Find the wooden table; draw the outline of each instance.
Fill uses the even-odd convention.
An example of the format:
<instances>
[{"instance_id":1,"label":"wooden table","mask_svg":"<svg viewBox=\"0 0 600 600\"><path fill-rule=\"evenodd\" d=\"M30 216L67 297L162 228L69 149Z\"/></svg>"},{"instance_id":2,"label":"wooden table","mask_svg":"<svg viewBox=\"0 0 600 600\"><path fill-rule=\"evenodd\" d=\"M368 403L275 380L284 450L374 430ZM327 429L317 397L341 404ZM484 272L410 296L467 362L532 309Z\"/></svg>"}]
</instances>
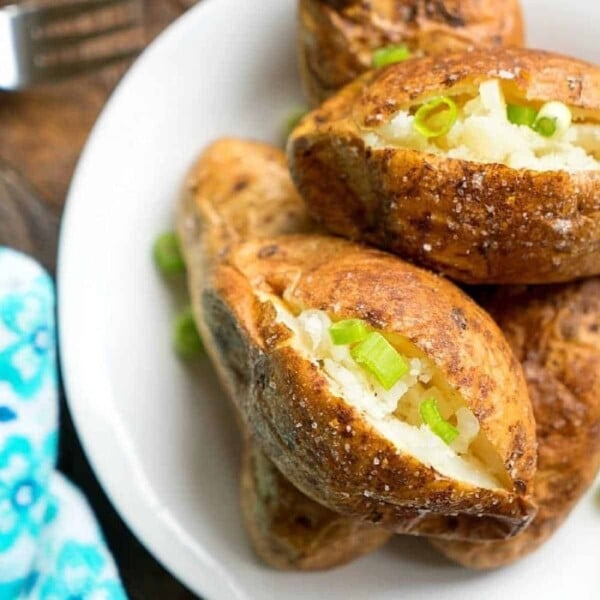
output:
<instances>
[{"instance_id":1,"label":"wooden table","mask_svg":"<svg viewBox=\"0 0 600 600\"><path fill-rule=\"evenodd\" d=\"M24 175L32 184L34 193L42 198L55 212L60 213L77 159L98 114L115 85L128 66L124 65L73 80L18 94L0 94L0 159L9 163ZM110 547L118 563L122 578L132 600L182 600L196 597L164 571L164 570L134 538L112 508L97 482L84 456L66 409L63 402L62 419L60 468L85 491L98 516ZM187 9L196 0L146 0L146 22L143 34L146 42L150 40L171 21ZM56 226L45 227L46 222L53 223L49 216L43 225L50 237L56 236ZM53 256L44 256L47 262L53 263ZM26 193L20 199L26 203Z\"/></svg>"}]
</instances>

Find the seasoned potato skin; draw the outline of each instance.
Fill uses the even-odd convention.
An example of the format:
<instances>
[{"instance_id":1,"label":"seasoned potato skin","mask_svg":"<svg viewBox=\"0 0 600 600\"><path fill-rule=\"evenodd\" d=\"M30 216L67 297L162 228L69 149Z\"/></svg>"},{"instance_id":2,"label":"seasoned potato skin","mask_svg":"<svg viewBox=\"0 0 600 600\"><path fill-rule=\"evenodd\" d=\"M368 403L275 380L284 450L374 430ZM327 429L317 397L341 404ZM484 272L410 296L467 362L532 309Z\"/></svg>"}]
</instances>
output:
<instances>
[{"instance_id":1,"label":"seasoned potato skin","mask_svg":"<svg viewBox=\"0 0 600 600\"><path fill-rule=\"evenodd\" d=\"M576 60L540 51L517 49L502 49L449 55L445 57L416 59L366 74L307 116L293 133L289 141L288 154L292 176L312 215L332 232L379 246L465 283L555 283L600 273L600 171L569 172L514 169L504 165L476 163L397 147L368 148L361 136L391 118L398 110L422 103L425 98L471 89L490 77L503 78L514 94L539 102L558 100L572 106L578 116L600 121L600 68Z\"/></svg>"},{"instance_id":2,"label":"seasoned potato skin","mask_svg":"<svg viewBox=\"0 0 600 600\"><path fill-rule=\"evenodd\" d=\"M527 524L534 511L526 497L536 461L534 423L520 366L488 315L472 304L460 291L446 281L385 254L337 238L303 235L248 241L232 248L206 280L200 299L205 320L212 331L222 360L239 378L240 389L246 389L236 397L241 416L267 455L294 485L314 499L340 513L378 523L400 533L432 533L454 537L479 535L502 539L515 534ZM290 331L276 322L272 304L258 300L260 292L286 297L295 306L323 309L339 318L362 318L374 327L406 336L435 362L480 421L481 428L497 450L513 482L514 490L483 490L442 477L408 455L398 455L392 444L372 429L358 412L332 393L321 371L285 343ZM452 530L438 518L456 514L464 516ZM471 527L483 515L495 521L493 528Z\"/></svg>"},{"instance_id":3,"label":"seasoned potato skin","mask_svg":"<svg viewBox=\"0 0 600 600\"><path fill-rule=\"evenodd\" d=\"M379 48L394 44L406 44L414 55L437 55L478 47L519 46L523 44L523 25L519 0L444 0L433 2L418 0L300 0L299 16L298 53L301 75L306 94L315 106L372 67L372 53Z\"/></svg>"},{"instance_id":4,"label":"seasoned potato skin","mask_svg":"<svg viewBox=\"0 0 600 600\"><path fill-rule=\"evenodd\" d=\"M374 551L387 542L391 534L382 528L337 514L304 495L285 478L253 441L247 440L243 456L241 483L241 501L245 525L257 554L269 565L282 570L301 570L306 571L330 569Z\"/></svg>"},{"instance_id":5,"label":"seasoned potato skin","mask_svg":"<svg viewBox=\"0 0 600 600\"><path fill-rule=\"evenodd\" d=\"M448 557L465 566L477 569L492 569L509 564L536 550L556 531L594 480L600 467L600 277L586 281L564 286L524 290L501 290L488 306L508 338L514 351L523 364L536 419L539 448L538 469L535 478L534 497L539 506L539 512L529 527L515 538L500 542L477 544L463 542L433 541L434 545Z\"/></svg>"},{"instance_id":6,"label":"seasoned potato skin","mask_svg":"<svg viewBox=\"0 0 600 600\"><path fill-rule=\"evenodd\" d=\"M193 261L202 258L202 270L207 268L222 254L226 254L230 246L249 237L264 237L312 231L315 227L290 178L287 168L285 156L278 148L265 144L233 138L223 138L210 145L202 154L188 174L183 189L178 215L178 228L184 244L184 251L194 247L196 252L186 252L186 258L192 260L190 275L195 281L194 273L198 272ZM201 206L202 224L196 214L196 206ZM200 237L201 224L204 228Z\"/></svg>"},{"instance_id":7,"label":"seasoned potato skin","mask_svg":"<svg viewBox=\"0 0 600 600\"><path fill-rule=\"evenodd\" d=\"M289 177L284 153L279 149L260 143L234 139L222 139L210 146L192 168L185 183L178 214L178 228L188 267L189 284L192 291L201 289L204 276L222 253L230 246L249 236L262 236L308 231L315 228ZM245 438L243 454L240 489L243 519L251 542L257 554L274 569L310 571L328 569L345 564L378 548L388 540L391 534L379 527L336 514L305 495L286 480L245 431L245 425L238 415L238 421ZM224 386L232 400L238 395L245 392L238 375L230 371L221 358L211 331L206 327L202 314L202 306L195 305L197 320L207 350ZM196 212L196 206L202 206L203 234L199 236L200 226Z\"/></svg>"},{"instance_id":8,"label":"seasoned potato skin","mask_svg":"<svg viewBox=\"0 0 600 600\"><path fill-rule=\"evenodd\" d=\"M535 468L534 422L520 366L490 318L450 283L385 254L343 240L308 234L279 236L244 241L230 226L231 218L225 218L228 202L206 191L213 186L227 190L233 187L203 179L229 177L236 161L213 163L234 152L228 142L218 143L206 152L189 177L179 208L179 229L190 271L190 289L196 316L211 354L250 433L287 479L304 493L338 513L387 526L390 530L463 539L501 539L515 534L528 523L536 509L528 500L528 490ZM467 401L509 473L515 490L481 490L437 476L409 457L398 455L390 443L375 432L353 408L331 395L322 374L295 351L278 343L290 335L286 328L276 323L273 307L256 296L259 291L280 295L288 289L291 301L307 307L318 307L340 316L357 316L384 330L401 331L435 361ZM247 188L240 203L257 201ZM269 184L257 176L257 190ZM237 145L237 161L242 160L243 152ZM257 157L261 148L253 145L252 154ZM421 306L431 306L425 319ZM372 462L376 456L381 460L378 469ZM247 217L241 210L242 230ZM273 157L277 151L263 147ZM274 172L270 176L285 184Z\"/></svg>"}]
</instances>

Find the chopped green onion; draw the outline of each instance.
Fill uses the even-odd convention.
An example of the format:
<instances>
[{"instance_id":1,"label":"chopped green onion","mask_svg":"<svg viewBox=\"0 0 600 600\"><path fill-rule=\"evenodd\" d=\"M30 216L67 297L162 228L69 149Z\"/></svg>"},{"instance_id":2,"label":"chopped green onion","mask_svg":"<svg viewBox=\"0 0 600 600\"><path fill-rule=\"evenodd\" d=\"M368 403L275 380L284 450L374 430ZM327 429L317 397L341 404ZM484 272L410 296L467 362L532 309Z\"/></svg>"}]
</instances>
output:
<instances>
[{"instance_id":1,"label":"chopped green onion","mask_svg":"<svg viewBox=\"0 0 600 600\"><path fill-rule=\"evenodd\" d=\"M381 48L380 48L373 53L372 62L374 68L378 68L405 61L411 57L411 52L406 45L393 45Z\"/></svg>"},{"instance_id":2,"label":"chopped green onion","mask_svg":"<svg viewBox=\"0 0 600 600\"><path fill-rule=\"evenodd\" d=\"M159 270L165 275L174 275L185 271L185 264L181 252L179 241L175 233L169 232L163 234L156 239L153 248L154 261Z\"/></svg>"},{"instance_id":3,"label":"chopped green onion","mask_svg":"<svg viewBox=\"0 0 600 600\"><path fill-rule=\"evenodd\" d=\"M443 440L447 444L452 443L459 435L458 429L442 418L434 398L430 398L423 401L420 406L420 414L423 421L430 428L432 432Z\"/></svg>"},{"instance_id":4,"label":"chopped green onion","mask_svg":"<svg viewBox=\"0 0 600 600\"><path fill-rule=\"evenodd\" d=\"M178 315L174 323L173 336L173 341L175 349L179 356L185 359L189 359L203 351L203 344L199 334L197 328L191 309L188 308Z\"/></svg>"},{"instance_id":5,"label":"chopped green onion","mask_svg":"<svg viewBox=\"0 0 600 600\"><path fill-rule=\"evenodd\" d=\"M304 116L308 114L309 110L305 108L298 108L291 112L288 116L285 121L284 127L284 131L286 140L292 132L298 125Z\"/></svg>"},{"instance_id":6,"label":"chopped green onion","mask_svg":"<svg viewBox=\"0 0 600 600\"><path fill-rule=\"evenodd\" d=\"M508 104L507 107L507 117L510 122L517 125L525 125L531 128L535 122L538 113L534 108L520 105Z\"/></svg>"},{"instance_id":7,"label":"chopped green onion","mask_svg":"<svg viewBox=\"0 0 600 600\"><path fill-rule=\"evenodd\" d=\"M557 101L552 101L543 105L538 114L536 121L533 126L534 130L545 137L560 136L567 132L572 122L572 114L570 110L564 103Z\"/></svg>"},{"instance_id":8,"label":"chopped green onion","mask_svg":"<svg viewBox=\"0 0 600 600\"><path fill-rule=\"evenodd\" d=\"M330 326L329 331L332 340L335 345L346 345L359 342L365 339L369 332L365 322L359 319L350 319L334 323Z\"/></svg>"},{"instance_id":9,"label":"chopped green onion","mask_svg":"<svg viewBox=\"0 0 600 600\"><path fill-rule=\"evenodd\" d=\"M519 125L525 125L529 127L540 135L548 138L565 133L571 125L572 119L572 115L570 109L564 104L557 101L545 103L538 113L534 108L526 106L509 104L507 106L507 118L511 123Z\"/></svg>"},{"instance_id":10,"label":"chopped green onion","mask_svg":"<svg viewBox=\"0 0 600 600\"><path fill-rule=\"evenodd\" d=\"M422 105L417 111L415 115L413 125L417 132L427 138L439 137L447 134L452 128L458 117L458 108L455 102L450 98L445 96L435 98Z\"/></svg>"},{"instance_id":11,"label":"chopped green onion","mask_svg":"<svg viewBox=\"0 0 600 600\"><path fill-rule=\"evenodd\" d=\"M556 133L557 127L557 121L555 118L545 117L541 117L536 120L532 128L540 135L544 137L550 138Z\"/></svg>"},{"instance_id":12,"label":"chopped green onion","mask_svg":"<svg viewBox=\"0 0 600 600\"><path fill-rule=\"evenodd\" d=\"M365 339L351 349L351 354L355 361L376 377L380 384L387 390L391 389L409 370L407 363L403 358L387 340L384 336L377 332L370 332Z\"/></svg>"}]
</instances>

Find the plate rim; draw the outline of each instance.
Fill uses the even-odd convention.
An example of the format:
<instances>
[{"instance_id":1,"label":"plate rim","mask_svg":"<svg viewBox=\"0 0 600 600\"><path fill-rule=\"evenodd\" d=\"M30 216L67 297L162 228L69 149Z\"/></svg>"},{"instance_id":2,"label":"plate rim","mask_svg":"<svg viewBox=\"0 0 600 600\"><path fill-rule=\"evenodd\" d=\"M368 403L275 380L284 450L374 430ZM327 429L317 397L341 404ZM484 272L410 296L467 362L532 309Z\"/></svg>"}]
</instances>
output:
<instances>
[{"instance_id":1,"label":"plate rim","mask_svg":"<svg viewBox=\"0 0 600 600\"><path fill-rule=\"evenodd\" d=\"M105 470L99 466L95 453L91 448L90 436L84 433L89 430L80 411L76 409L74 398L78 394L72 390L78 386L73 379L67 366L70 361L63 350L67 336L65 331L67 319L63 301L57 303L57 324L60 368L65 400L82 449L95 477L112 507L131 534L157 562L175 579L196 595L201 594L205 600L210 600L221 597L210 578L205 577L199 582L191 579L186 570L179 566L176 561L169 559L166 552L161 554L157 546L153 546L141 526L131 518L127 509L115 496L109 483ZM56 275L56 288L59 299L66 287L67 271L67 249L75 200L90 155L95 145L98 132L102 129L123 91L142 66L148 60L173 38L180 36L183 31L195 23L200 14L204 14L209 6L217 5L217 0L203 0L189 8L172 22L153 39L136 58L114 88L95 121L77 161L65 199L59 230ZM236 598L244 599L248 596L230 580L228 585L236 590ZM202 567L209 569L208 564Z\"/></svg>"}]
</instances>

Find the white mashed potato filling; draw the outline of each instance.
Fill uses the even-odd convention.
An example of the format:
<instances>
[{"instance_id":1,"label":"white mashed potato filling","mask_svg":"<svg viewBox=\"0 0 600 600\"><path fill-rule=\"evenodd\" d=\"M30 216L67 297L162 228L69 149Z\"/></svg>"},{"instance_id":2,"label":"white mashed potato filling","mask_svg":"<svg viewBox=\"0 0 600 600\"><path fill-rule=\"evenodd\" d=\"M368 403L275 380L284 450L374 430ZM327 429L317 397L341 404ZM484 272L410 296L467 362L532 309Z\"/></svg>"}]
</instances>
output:
<instances>
[{"instance_id":1,"label":"white mashed potato filling","mask_svg":"<svg viewBox=\"0 0 600 600\"><path fill-rule=\"evenodd\" d=\"M403 355L409 366L409 372L389 390L384 389L373 375L359 366L351 355L349 346L333 345L329 331L332 321L324 311L306 309L296 316L280 301L271 299L277 313L278 321L287 326L294 335L290 343L303 357L318 365L328 381L332 394L341 398L356 409L368 423L392 443L400 452L413 456L425 465L448 477L477 486L490 489L502 487L497 478L490 474L481 460L470 451L471 443L479 436L480 428L477 419L466 406L456 407L456 402L449 402L447 396L435 383L439 376L429 359ZM422 421L419 409L421 402L430 398L435 398L443 417L454 422L460 434L449 446Z\"/></svg>"},{"instance_id":2,"label":"white mashed potato filling","mask_svg":"<svg viewBox=\"0 0 600 600\"><path fill-rule=\"evenodd\" d=\"M400 111L389 122L375 130L364 135L365 142L372 147L400 146L434 154L443 154L449 157L474 162L503 164L516 169L527 169L540 171L559 170L571 172L600 169L600 124L571 122L568 127L549 138L541 135L528 126L513 124L507 119L507 105L499 80L491 80L480 84L479 95L459 105L458 117L448 134L435 138L428 138L420 134L413 126L415 117L408 111Z\"/></svg>"}]
</instances>

